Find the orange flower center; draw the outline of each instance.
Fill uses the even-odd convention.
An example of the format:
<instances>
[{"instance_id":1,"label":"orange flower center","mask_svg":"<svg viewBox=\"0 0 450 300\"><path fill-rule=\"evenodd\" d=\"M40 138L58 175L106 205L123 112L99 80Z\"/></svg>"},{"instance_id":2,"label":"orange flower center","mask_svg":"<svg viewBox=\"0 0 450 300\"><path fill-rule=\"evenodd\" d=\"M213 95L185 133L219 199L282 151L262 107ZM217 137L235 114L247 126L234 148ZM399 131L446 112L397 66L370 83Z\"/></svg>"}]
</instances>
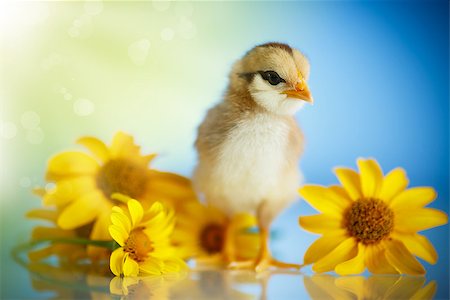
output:
<instances>
[{"instance_id":1,"label":"orange flower center","mask_svg":"<svg viewBox=\"0 0 450 300\"><path fill-rule=\"evenodd\" d=\"M147 179L147 174L146 169L141 167L130 161L122 159L109 160L100 170L97 176L97 185L103 192L105 196L109 198L114 193L120 193L131 197L132 198L139 198L145 190Z\"/></svg>"},{"instance_id":2,"label":"orange flower center","mask_svg":"<svg viewBox=\"0 0 450 300\"><path fill-rule=\"evenodd\" d=\"M394 214L387 204L380 200L370 198L368 199L360 199L354 202L345 213L344 221L347 229L350 235L358 239L358 241L364 244L371 244L379 242L390 234L394 225Z\"/></svg>"},{"instance_id":3,"label":"orange flower center","mask_svg":"<svg viewBox=\"0 0 450 300\"><path fill-rule=\"evenodd\" d=\"M208 254L212 254L220 252L222 250L224 242L224 231L225 231L224 227L218 224L208 224L201 232L200 237L200 242L201 246Z\"/></svg>"},{"instance_id":4,"label":"orange flower center","mask_svg":"<svg viewBox=\"0 0 450 300\"><path fill-rule=\"evenodd\" d=\"M138 262L142 262L147 258L149 253L153 251L153 244L147 235L143 232L143 228L141 227L139 228L133 229L130 233L129 237L126 241L123 248L125 252L129 253L129 256L134 260Z\"/></svg>"}]
</instances>

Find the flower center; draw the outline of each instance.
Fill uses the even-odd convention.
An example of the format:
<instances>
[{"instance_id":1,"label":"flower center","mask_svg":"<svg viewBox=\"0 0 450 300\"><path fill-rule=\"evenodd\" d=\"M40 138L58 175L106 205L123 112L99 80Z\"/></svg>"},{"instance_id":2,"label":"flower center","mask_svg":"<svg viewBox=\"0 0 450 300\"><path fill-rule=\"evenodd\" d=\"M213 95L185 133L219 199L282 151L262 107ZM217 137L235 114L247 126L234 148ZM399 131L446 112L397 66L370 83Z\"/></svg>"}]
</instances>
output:
<instances>
[{"instance_id":1,"label":"flower center","mask_svg":"<svg viewBox=\"0 0 450 300\"><path fill-rule=\"evenodd\" d=\"M222 250L224 241L224 227L220 225L216 224L208 224L203 230L200 235L200 242L201 246L207 253L211 254L220 252Z\"/></svg>"},{"instance_id":2,"label":"flower center","mask_svg":"<svg viewBox=\"0 0 450 300\"><path fill-rule=\"evenodd\" d=\"M103 192L105 196L109 198L114 193L120 193L131 197L132 198L137 198L143 194L147 180L146 169L139 166L129 161L123 159L109 160L100 170L97 176L97 185Z\"/></svg>"},{"instance_id":3,"label":"flower center","mask_svg":"<svg viewBox=\"0 0 450 300\"><path fill-rule=\"evenodd\" d=\"M149 253L153 251L153 244L147 235L143 232L142 228L136 228L131 231L129 237L126 241L123 247L125 252L129 253L129 256L134 260L138 262L144 261L147 257Z\"/></svg>"},{"instance_id":4,"label":"flower center","mask_svg":"<svg viewBox=\"0 0 450 300\"><path fill-rule=\"evenodd\" d=\"M394 224L394 213L383 201L376 199L368 198L370 199L360 199L354 202L351 206L345 213L345 224L350 235L356 238L364 244L372 244L380 241L389 235L393 228Z\"/></svg>"}]
</instances>

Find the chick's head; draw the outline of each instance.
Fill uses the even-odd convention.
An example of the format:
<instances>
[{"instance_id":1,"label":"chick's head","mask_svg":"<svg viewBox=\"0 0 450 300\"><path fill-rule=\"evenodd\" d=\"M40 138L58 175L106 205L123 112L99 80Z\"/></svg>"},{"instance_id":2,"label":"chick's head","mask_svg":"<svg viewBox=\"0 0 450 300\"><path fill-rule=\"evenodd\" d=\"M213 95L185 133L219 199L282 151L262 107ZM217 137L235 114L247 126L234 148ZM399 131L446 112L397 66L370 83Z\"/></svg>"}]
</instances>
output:
<instances>
[{"instance_id":1,"label":"chick's head","mask_svg":"<svg viewBox=\"0 0 450 300\"><path fill-rule=\"evenodd\" d=\"M240 60L234 66L231 76L231 85L240 90L244 89L248 91L253 99L258 105L271 112L283 115L292 115L302 107L305 102L314 102L307 84L310 71L310 66L306 57L299 51L287 45L278 43L267 43L253 48Z\"/></svg>"}]
</instances>

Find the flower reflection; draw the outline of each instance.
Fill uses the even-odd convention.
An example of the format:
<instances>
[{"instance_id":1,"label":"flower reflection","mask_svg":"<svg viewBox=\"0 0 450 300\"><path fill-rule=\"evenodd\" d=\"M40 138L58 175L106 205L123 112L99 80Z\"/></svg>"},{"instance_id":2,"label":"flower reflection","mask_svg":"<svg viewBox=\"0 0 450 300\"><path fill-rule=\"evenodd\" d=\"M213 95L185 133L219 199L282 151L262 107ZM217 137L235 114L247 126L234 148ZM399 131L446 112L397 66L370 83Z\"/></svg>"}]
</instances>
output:
<instances>
[{"instance_id":1,"label":"flower reflection","mask_svg":"<svg viewBox=\"0 0 450 300\"><path fill-rule=\"evenodd\" d=\"M432 299L436 291L437 284L434 280L424 286L426 280L424 277L398 276L385 275L365 277L361 276L336 277L329 275L315 275L311 277L304 275L304 284L307 291L312 299L405 299Z\"/></svg>"},{"instance_id":2,"label":"flower reflection","mask_svg":"<svg viewBox=\"0 0 450 300\"><path fill-rule=\"evenodd\" d=\"M30 272L30 277L32 286L36 291L43 292L53 292L53 297L49 299L109 299L109 295L107 287L110 275L108 265L100 265L65 263L57 265L53 265L47 262L31 262L25 266Z\"/></svg>"}]
</instances>

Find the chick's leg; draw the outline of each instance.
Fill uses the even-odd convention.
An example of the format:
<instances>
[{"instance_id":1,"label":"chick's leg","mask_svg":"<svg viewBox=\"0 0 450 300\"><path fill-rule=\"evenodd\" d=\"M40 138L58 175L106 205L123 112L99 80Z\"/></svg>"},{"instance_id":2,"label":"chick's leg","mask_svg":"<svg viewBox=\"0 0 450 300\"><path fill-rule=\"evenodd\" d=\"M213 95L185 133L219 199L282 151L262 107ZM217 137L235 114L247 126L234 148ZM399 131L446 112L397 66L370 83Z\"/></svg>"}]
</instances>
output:
<instances>
[{"instance_id":1,"label":"chick's leg","mask_svg":"<svg viewBox=\"0 0 450 300\"><path fill-rule=\"evenodd\" d=\"M223 257L225 262L230 264L236 261L236 252L234 240L234 228L233 223L231 220L226 227L225 232L224 240L223 253Z\"/></svg>"},{"instance_id":2,"label":"chick's leg","mask_svg":"<svg viewBox=\"0 0 450 300\"><path fill-rule=\"evenodd\" d=\"M270 225L275 216L275 213L278 213L278 210L270 205L274 202L269 203L265 202L259 208L257 212L258 225L259 229L260 243L260 247L258 255L255 260L243 261L232 263L229 266L234 269L253 269L258 272L266 270L273 267L277 268L290 269L300 269L302 265L281 262L277 260L272 256L269 245L270 239Z\"/></svg>"},{"instance_id":3,"label":"chick's leg","mask_svg":"<svg viewBox=\"0 0 450 300\"><path fill-rule=\"evenodd\" d=\"M268 269L272 267L288 269L300 269L301 265L289 263L285 263L277 260L272 256L269 246L270 238L270 232L269 227L261 226L260 224L260 232L261 246L260 250L259 255L255 263L255 271L260 272Z\"/></svg>"}]
</instances>

